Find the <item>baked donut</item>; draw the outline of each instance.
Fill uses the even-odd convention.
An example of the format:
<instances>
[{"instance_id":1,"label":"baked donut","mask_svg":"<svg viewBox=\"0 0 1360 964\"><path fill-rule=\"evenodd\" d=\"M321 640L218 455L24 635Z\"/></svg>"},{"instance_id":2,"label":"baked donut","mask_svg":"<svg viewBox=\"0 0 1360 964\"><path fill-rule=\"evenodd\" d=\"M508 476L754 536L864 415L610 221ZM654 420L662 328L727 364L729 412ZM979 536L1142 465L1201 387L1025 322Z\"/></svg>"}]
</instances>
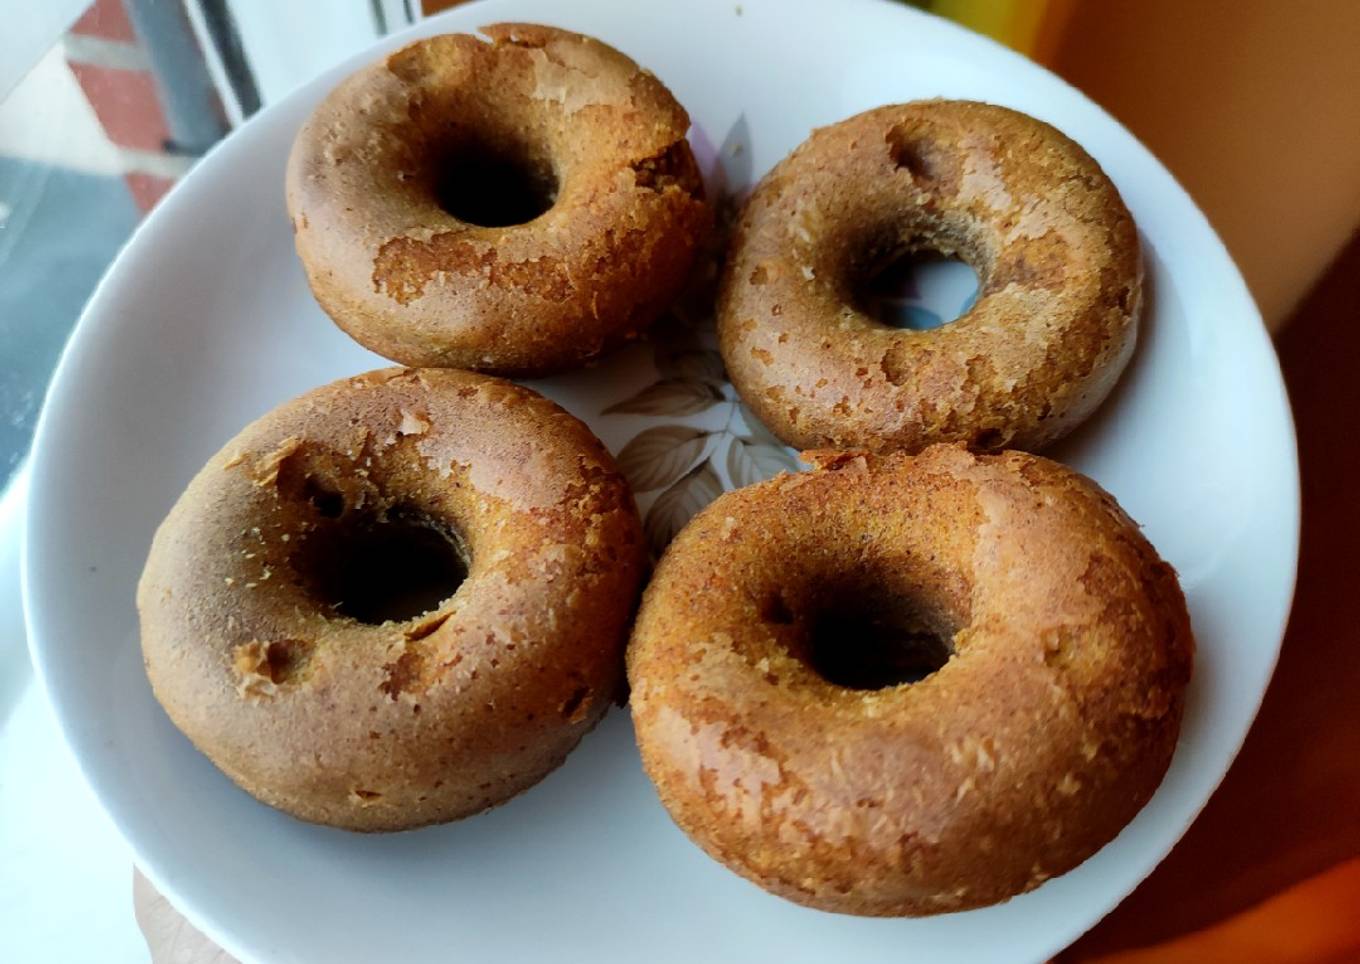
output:
<instances>
[{"instance_id":1,"label":"baked donut","mask_svg":"<svg viewBox=\"0 0 1360 964\"><path fill-rule=\"evenodd\" d=\"M661 82L621 53L589 37L538 25L499 24L483 28L484 36L442 35L414 42L353 75L331 93L299 131L287 167L287 199L297 248L316 299L340 327L365 346L405 365L458 367L527 377L572 368L644 330L680 291L711 218L700 176L686 139L689 117Z\"/></svg>"},{"instance_id":2,"label":"baked donut","mask_svg":"<svg viewBox=\"0 0 1360 964\"><path fill-rule=\"evenodd\" d=\"M583 424L535 392L495 378L457 371L387 369L337 381L285 404L248 426L197 473L156 534L138 590L143 655L153 690L174 723L230 778L262 801L308 821L364 831L397 830L459 818L503 802L552 771L603 714L621 686L623 646L646 562L639 521L630 491L605 449Z\"/></svg>"},{"instance_id":3,"label":"baked donut","mask_svg":"<svg viewBox=\"0 0 1360 964\"><path fill-rule=\"evenodd\" d=\"M1019 452L974 456L961 446L940 445L916 455L825 454L819 471L783 476L723 495L695 518L670 545L646 591L628 650L632 713L645 769L677 824L715 859L771 892L822 910L874 916L922 915L972 908L1008 899L1078 865L1116 835L1159 786L1177 739L1194 647L1186 607L1174 573L1109 495L1083 476L1049 460Z\"/></svg>"},{"instance_id":4,"label":"baked donut","mask_svg":"<svg viewBox=\"0 0 1360 964\"><path fill-rule=\"evenodd\" d=\"M1038 449L1073 429L1107 397L1133 351L1140 303L1142 267L1135 225L1114 186L1087 152L1056 129L1022 113L982 103L935 100L876 108L816 132L763 179L747 203L732 241L718 309L721 350L732 381L748 405L775 434L792 446L915 452L935 442L965 441L982 450ZM980 293L971 309L948 325L922 331L893 328L872 318L858 295L882 267L915 250L956 255L976 269Z\"/></svg>"}]
</instances>

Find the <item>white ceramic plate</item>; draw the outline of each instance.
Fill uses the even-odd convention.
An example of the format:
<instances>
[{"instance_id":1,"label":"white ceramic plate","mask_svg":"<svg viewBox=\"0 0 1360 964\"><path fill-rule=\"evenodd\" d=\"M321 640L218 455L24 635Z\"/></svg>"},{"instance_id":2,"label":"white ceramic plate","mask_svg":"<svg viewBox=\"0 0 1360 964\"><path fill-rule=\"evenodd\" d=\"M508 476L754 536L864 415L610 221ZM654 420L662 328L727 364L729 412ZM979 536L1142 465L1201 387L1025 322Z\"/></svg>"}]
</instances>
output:
<instances>
[{"instance_id":1,"label":"white ceramic plate","mask_svg":"<svg viewBox=\"0 0 1360 964\"><path fill-rule=\"evenodd\" d=\"M626 1L490 0L429 21L381 46L510 18L558 24L602 37L654 70L690 110L708 175L739 191L818 126L875 105L937 95L993 100L1047 119L1080 141L1110 173L1137 218L1146 248L1150 302L1138 354L1110 403L1055 454L1111 489L1182 576L1200 646L1181 744L1164 785L1118 839L1076 870L1000 907L924 920L863 920L806 910L767 895L710 861L671 824L640 769L626 712L614 712L557 773L506 807L453 825L392 836L362 836L301 824L250 799L197 754L157 707L142 672L132 594L154 528L202 461L250 419L318 383L384 364L340 333L311 300L293 250L282 198L283 164L296 128L325 91L376 51L345 64L258 116L206 158L148 219L99 287L63 358L38 431L26 553L26 609L34 659L84 772L152 879L194 923L238 957L271 961L524 960L1034 960L1058 950L1105 914L1167 853L1217 785L1243 739L1273 668L1291 595L1297 548L1297 469L1290 415L1272 349L1238 273L1203 217L1160 164L1111 118L1060 80L988 41L904 7L865 0L837 5L756 0L642 4ZM601 414L667 373L701 381L713 359L699 346L637 346L598 368L538 385L592 425L616 452L646 428L680 425L642 506L672 493L661 514L680 514L730 473L770 470L779 457L744 428L728 393L700 411L678 415L673 397L650 414Z\"/></svg>"}]
</instances>

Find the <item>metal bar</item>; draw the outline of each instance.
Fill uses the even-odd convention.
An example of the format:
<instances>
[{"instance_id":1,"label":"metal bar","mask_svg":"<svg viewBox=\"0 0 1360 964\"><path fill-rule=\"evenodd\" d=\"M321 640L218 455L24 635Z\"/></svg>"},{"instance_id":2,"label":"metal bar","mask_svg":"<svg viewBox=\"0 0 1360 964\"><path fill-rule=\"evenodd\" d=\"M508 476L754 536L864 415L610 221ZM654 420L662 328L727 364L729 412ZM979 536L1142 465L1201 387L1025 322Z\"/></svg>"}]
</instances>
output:
<instances>
[{"instance_id":1,"label":"metal bar","mask_svg":"<svg viewBox=\"0 0 1360 964\"><path fill-rule=\"evenodd\" d=\"M209 75L183 8L177 3L167 3L162 0L124 0L130 22L149 59L163 106L171 141L166 148L181 153L201 155L226 133L227 125Z\"/></svg>"}]
</instances>

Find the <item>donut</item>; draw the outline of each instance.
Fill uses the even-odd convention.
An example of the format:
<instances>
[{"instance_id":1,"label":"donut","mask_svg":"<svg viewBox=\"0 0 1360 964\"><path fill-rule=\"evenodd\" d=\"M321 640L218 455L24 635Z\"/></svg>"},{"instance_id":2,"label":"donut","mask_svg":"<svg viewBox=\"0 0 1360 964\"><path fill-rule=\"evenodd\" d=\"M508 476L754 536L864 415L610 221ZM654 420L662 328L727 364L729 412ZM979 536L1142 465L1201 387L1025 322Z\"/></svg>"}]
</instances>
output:
<instances>
[{"instance_id":1,"label":"donut","mask_svg":"<svg viewBox=\"0 0 1360 964\"><path fill-rule=\"evenodd\" d=\"M1178 579L1108 493L1072 470L1029 453L971 454L961 445L938 445L917 454L820 453L820 468L726 493L693 519L667 550L644 596L627 654L632 713L644 766L671 817L707 854L774 894L823 910L870 916L915 916L973 908L1006 900L1078 865L1116 835L1148 800L1163 777L1177 740L1194 644Z\"/></svg>"},{"instance_id":2,"label":"donut","mask_svg":"<svg viewBox=\"0 0 1360 964\"><path fill-rule=\"evenodd\" d=\"M325 99L298 132L287 167L287 201L297 249L315 298L337 324L365 347L404 365L462 368L530 377L575 367L642 332L679 293L712 217L686 136L689 118L661 81L618 51L589 37L538 25L499 24L483 28L484 37L443 34L415 42L350 76Z\"/></svg>"},{"instance_id":3,"label":"donut","mask_svg":"<svg viewBox=\"0 0 1360 964\"><path fill-rule=\"evenodd\" d=\"M761 181L745 206L731 243L718 314L721 351L732 382L751 409L778 437L794 447L916 452L933 443L964 441L982 450L1039 449L1067 433L1095 410L1117 381L1135 346L1143 271L1135 224L1112 183L1082 147L1042 121L1001 107L971 102L933 100L881 107L818 130ZM976 271L980 284L977 301L952 323L929 330L894 328L871 317L861 293L882 268L915 251L957 256Z\"/></svg>"},{"instance_id":4,"label":"donut","mask_svg":"<svg viewBox=\"0 0 1360 964\"><path fill-rule=\"evenodd\" d=\"M397 830L464 817L511 798L557 767L621 691L623 649L646 561L636 505L608 453L583 424L535 392L492 377L459 371L388 369L340 380L288 402L246 427L196 474L155 535L138 590L143 656L154 694L177 727L224 773L256 798L304 820L361 831Z\"/></svg>"}]
</instances>

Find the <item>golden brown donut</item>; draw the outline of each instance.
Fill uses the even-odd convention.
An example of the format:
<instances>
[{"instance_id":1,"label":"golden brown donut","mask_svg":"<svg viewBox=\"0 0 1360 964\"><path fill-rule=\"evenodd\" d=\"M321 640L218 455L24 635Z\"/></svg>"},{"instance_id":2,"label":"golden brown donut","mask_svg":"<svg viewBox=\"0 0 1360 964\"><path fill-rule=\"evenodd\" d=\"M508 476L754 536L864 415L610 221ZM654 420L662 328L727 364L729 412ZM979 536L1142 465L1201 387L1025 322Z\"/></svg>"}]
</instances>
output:
<instances>
[{"instance_id":1,"label":"golden brown donut","mask_svg":"<svg viewBox=\"0 0 1360 964\"><path fill-rule=\"evenodd\" d=\"M1110 496L1088 479L1056 463L1019 452L983 457L943 444L916 456L840 454L812 473L788 475L723 495L693 520L671 544L646 591L627 654L632 711L644 765L672 817L707 853L774 894L820 909L863 915L922 915L978 907L1007 899L1075 867L1116 835L1152 795L1168 766L1177 738L1194 648L1186 608L1176 577Z\"/></svg>"},{"instance_id":2,"label":"golden brown donut","mask_svg":"<svg viewBox=\"0 0 1360 964\"><path fill-rule=\"evenodd\" d=\"M980 449L1037 449L1070 431L1100 404L1117 380L1134 348L1143 274L1135 226L1114 186L1083 148L1049 125L1011 110L982 103L935 100L876 108L816 132L763 179L746 205L732 242L719 308L720 347L731 379L745 401L776 435L793 446L915 451L935 442L965 441ZM883 266L914 250L956 255L977 270L981 293L973 308L948 325L922 332L888 327L860 307L856 291Z\"/></svg>"},{"instance_id":3,"label":"golden brown donut","mask_svg":"<svg viewBox=\"0 0 1360 964\"><path fill-rule=\"evenodd\" d=\"M489 41L472 35L442 35L418 41L355 73L332 92L299 131L287 168L287 197L297 248L316 299L340 327L365 346L402 364L469 368L506 374L539 375L576 366L644 330L680 291L711 216L688 142L689 117L661 82L618 51L586 36L542 26L499 23L482 29Z\"/></svg>"},{"instance_id":4,"label":"golden brown donut","mask_svg":"<svg viewBox=\"0 0 1360 964\"><path fill-rule=\"evenodd\" d=\"M604 713L622 682L622 652L646 558L631 492L607 452L583 424L538 394L499 379L457 371L387 369L331 383L275 409L244 429L199 471L156 534L138 590L144 660L153 690L175 724L225 773L258 799L306 820L357 830L396 830L463 817L502 802L552 771Z\"/></svg>"}]
</instances>

